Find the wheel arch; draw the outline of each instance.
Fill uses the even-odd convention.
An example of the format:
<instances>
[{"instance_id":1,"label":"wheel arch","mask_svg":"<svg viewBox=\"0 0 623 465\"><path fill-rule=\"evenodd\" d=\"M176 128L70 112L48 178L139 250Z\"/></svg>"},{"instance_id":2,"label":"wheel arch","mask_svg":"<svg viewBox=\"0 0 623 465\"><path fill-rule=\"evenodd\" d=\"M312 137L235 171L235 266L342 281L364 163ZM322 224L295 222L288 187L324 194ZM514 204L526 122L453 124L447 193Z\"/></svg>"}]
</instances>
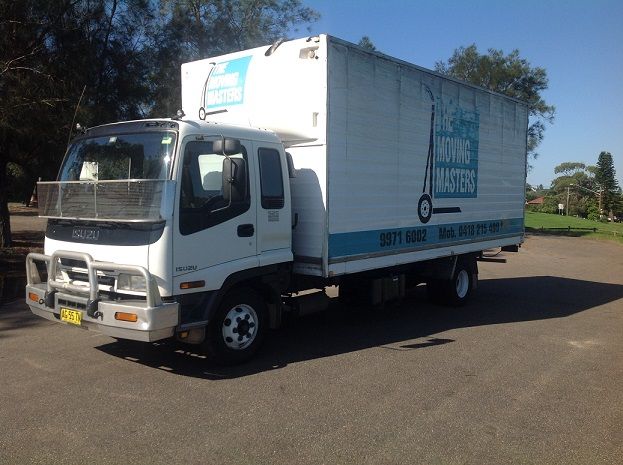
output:
<instances>
[{"instance_id":1,"label":"wheel arch","mask_svg":"<svg viewBox=\"0 0 623 465\"><path fill-rule=\"evenodd\" d=\"M208 324L212 320L222 301L228 294L238 288L252 288L264 301L268 307L271 327L277 327L280 322L281 310L281 294L289 286L291 264L277 264L237 272L227 277L222 286L210 301L206 303L203 314L204 321Z\"/></svg>"}]
</instances>

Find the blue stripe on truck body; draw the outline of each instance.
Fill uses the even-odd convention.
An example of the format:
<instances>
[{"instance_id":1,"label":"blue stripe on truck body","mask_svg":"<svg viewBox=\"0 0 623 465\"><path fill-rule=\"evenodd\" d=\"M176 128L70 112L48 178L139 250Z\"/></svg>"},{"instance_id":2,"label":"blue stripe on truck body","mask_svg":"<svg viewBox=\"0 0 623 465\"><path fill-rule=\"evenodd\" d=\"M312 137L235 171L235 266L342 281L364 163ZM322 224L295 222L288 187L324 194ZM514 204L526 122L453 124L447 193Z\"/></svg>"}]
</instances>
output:
<instances>
[{"instance_id":1,"label":"blue stripe on truck body","mask_svg":"<svg viewBox=\"0 0 623 465\"><path fill-rule=\"evenodd\" d=\"M424 225L409 227L329 234L329 259L343 258L351 256L381 253L408 249L412 251L428 249L441 246L449 246L458 244L493 240L523 234L524 228L523 218L513 218L430 225Z\"/></svg>"}]
</instances>

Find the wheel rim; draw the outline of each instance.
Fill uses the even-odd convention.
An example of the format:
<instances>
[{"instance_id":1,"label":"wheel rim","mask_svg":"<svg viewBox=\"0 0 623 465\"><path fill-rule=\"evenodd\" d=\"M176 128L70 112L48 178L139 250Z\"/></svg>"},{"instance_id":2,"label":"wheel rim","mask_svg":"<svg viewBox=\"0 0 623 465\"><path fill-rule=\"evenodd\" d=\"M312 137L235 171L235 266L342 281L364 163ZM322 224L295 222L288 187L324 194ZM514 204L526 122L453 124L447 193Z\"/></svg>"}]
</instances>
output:
<instances>
[{"instance_id":1,"label":"wheel rim","mask_svg":"<svg viewBox=\"0 0 623 465\"><path fill-rule=\"evenodd\" d=\"M430 210L430 203L427 201L429 200L425 200L421 203L420 210L421 216L426 218L427 217L428 217Z\"/></svg>"},{"instance_id":2,"label":"wheel rim","mask_svg":"<svg viewBox=\"0 0 623 465\"><path fill-rule=\"evenodd\" d=\"M467 295L469 288L469 276L467 270L460 270L456 278L455 284L456 286L456 292L457 296L461 299Z\"/></svg>"},{"instance_id":3,"label":"wheel rim","mask_svg":"<svg viewBox=\"0 0 623 465\"><path fill-rule=\"evenodd\" d=\"M255 311L251 306L244 304L240 304L231 308L227 313L222 324L222 335L225 345L229 348L235 350L243 350L250 346L257 336L258 324L259 320Z\"/></svg>"}]
</instances>

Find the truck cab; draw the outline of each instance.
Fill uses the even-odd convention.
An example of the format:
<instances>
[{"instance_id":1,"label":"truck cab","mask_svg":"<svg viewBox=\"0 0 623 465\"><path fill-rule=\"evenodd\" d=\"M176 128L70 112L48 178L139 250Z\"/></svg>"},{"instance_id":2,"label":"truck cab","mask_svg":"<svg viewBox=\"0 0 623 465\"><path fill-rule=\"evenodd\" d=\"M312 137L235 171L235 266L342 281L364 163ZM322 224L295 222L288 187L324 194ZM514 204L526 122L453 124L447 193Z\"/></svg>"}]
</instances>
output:
<instances>
[{"instance_id":1,"label":"truck cab","mask_svg":"<svg viewBox=\"0 0 623 465\"><path fill-rule=\"evenodd\" d=\"M250 352L271 320L266 303L277 305L292 263L291 232L292 226L288 162L282 143L273 132L221 124L167 119L126 122L94 127L75 139L69 147L56 181L39 183L40 215L48 218L44 254L31 254L27 261L27 301L33 312L50 320L59 320L97 330L112 337L145 341L153 341L174 336L190 342L205 342L208 324L220 310L221 323L214 332L211 347L222 359ZM37 261L47 264L47 281L37 266Z\"/></svg>"}]
</instances>

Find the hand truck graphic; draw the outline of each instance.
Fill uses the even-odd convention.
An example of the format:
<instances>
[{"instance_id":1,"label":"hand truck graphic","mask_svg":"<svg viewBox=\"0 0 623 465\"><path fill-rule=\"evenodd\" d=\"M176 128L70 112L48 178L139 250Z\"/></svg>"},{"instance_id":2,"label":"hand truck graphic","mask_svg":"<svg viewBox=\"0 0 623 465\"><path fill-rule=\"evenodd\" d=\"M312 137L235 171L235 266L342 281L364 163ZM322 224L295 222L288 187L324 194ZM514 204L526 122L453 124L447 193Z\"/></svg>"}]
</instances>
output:
<instances>
[{"instance_id":1,"label":"hand truck graphic","mask_svg":"<svg viewBox=\"0 0 623 465\"><path fill-rule=\"evenodd\" d=\"M423 224L428 223L431 218L432 214L455 213L461 213L460 207L441 207L433 208L433 200L434 160L435 156L434 152L435 124L435 99L429 87L425 85L425 89L431 100L431 118L429 142L427 161L422 194L418 202L418 206L417 210L419 219ZM428 185L428 193L426 192Z\"/></svg>"}]
</instances>

